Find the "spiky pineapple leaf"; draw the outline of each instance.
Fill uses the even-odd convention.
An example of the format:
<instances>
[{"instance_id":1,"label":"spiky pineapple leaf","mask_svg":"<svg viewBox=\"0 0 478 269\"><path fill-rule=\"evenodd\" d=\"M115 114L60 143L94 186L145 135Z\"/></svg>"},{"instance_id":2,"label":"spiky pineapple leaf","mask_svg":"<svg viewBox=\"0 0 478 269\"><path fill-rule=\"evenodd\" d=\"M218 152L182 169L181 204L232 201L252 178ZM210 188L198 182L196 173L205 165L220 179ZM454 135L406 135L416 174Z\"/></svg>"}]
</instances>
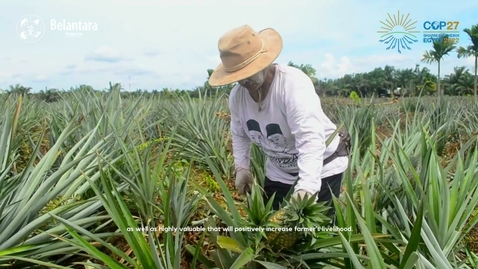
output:
<instances>
[{"instance_id":1,"label":"spiky pineapple leaf","mask_svg":"<svg viewBox=\"0 0 478 269\"><path fill-rule=\"evenodd\" d=\"M231 266L230 269L240 269L242 268L253 260L255 255L254 254L253 250L249 247L248 249L247 247L235 261Z\"/></svg>"},{"instance_id":2,"label":"spiky pineapple leaf","mask_svg":"<svg viewBox=\"0 0 478 269\"><path fill-rule=\"evenodd\" d=\"M286 267L282 266L281 265L269 262L256 260L255 262L256 262L262 265L267 269L286 269Z\"/></svg>"},{"instance_id":3,"label":"spiky pineapple leaf","mask_svg":"<svg viewBox=\"0 0 478 269\"><path fill-rule=\"evenodd\" d=\"M422 201L421 200L418 215L416 219L415 225L414 225L410 240L407 245L407 247L404 254L403 255L403 259L400 264L399 269L410 268L412 267L406 267L408 266L412 263L418 258L415 253L417 250L419 246L419 244L421 240L420 233L422 228L424 209L424 205Z\"/></svg>"},{"instance_id":4,"label":"spiky pineapple leaf","mask_svg":"<svg viewBox=\"0 0 478 269\"><path fill-rule=\"evenodd\" d=\"M251 193L246 194L246 201L247 201L246 205L243 205L243 208L247 215L248 220L253 224L259 226L264 226L265 222L271 217L274 212L272 210L272 205L275 195L274 193L271 198L265 206L264 204L264 200L261 194L259 185L255 184L252 188Z\"/></svg>"},{"instance_id":5,"label":"spiky pineapple leaf","mask_svg":"<svg viewBox=\"0 0 478 269\"><path fill-rule=\"evenodd\" d=\"M222 248L230 250L238 253L242 253L244 250L245 249L241 247L240 243L236 240L230 237L224 236L217 236L217 244Z\"/></svg>"},{"instance_id":6,"label":"spiky pineapple leaf","mask_svg":"<svg viewBox=\"0 0 478 269\"><path fill-rule=\"evenodd\" d=\"M302 231L305 236L314 235L317 233L316 229L321 226L331 221L331 219L323 214L324 210L325 211L331 208L325 205L325 202L316 202L316 195L311 195L306 194L305 196L292 197L290 200L285 202L284 213L284 221L288 226L304 228L309 228Z\"/></svg>"}]
</instances>

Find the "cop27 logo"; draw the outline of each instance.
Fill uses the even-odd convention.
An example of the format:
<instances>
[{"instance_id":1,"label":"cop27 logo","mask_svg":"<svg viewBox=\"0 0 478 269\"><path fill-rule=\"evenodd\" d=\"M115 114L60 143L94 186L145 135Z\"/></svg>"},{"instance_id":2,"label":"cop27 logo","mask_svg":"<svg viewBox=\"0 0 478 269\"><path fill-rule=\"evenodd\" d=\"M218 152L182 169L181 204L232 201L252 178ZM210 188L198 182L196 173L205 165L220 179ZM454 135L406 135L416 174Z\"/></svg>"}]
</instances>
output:
<instances>
[{"instance_id":1,"label":"cop27 logo","mask_svg":"<svg viewBox=\"0 0 478 269\"><path fill-rule=\"evenodd\" d=\"M435 41L441 41L447 43L459 43L459 38L460 32L458 29L459 21L425 21L423 24L424 31L423 32L423 43L432 43Z\"/></svg>"},{"instance_id":2,"label":"cop27 logo","mask_svg":"<svg viewBox=\"0 0 478 269\"><path fill-rule=\"evenodd\" d=\"M388 14L388 18L380 22L382 26L380 31L376 32L380 34L379 42L387 45L386 50L395 49L401 54L404 49L411 50L411 45L419 41L418 35L421 31L417 30L415 26L417 22L412 20L409 12L406 16L398 11L396 15L392 15ZM459 43L460 32L458 28L459 24L459 21L426 21L421 25L423 28L423 43L432 43L436 41L448 43Z\"/></svg>"},{"instance_id":3,"label":"cop27 logo","mask_svg":"<svg viewBox=\"0 0 478 269\"><path fill-rule=\"evenodd\" d=\"M435 22L426 21L425 23L424 21L423 28L426 30L438 30L442 31L445 26L447 26L445 30L450 30L448 31L457 30L459 23L458 21L447 21L449 22L443 21L433 21Z\"/></svg>"},{"instance_id":4,"label":"cop27 logo","mask_svg":"<svg viewBox=\"0 0 478 269\"><path fill-rule=\"evenodd\" d=\"M419 40L416 34L421 32L417 30L415 30L417 21L411 21L410 14L404 15L405 14L400 15L400 11L398 11L397 15L393 15L393 17L388 13L388 18L384 21L379 21L382 25L381 30L376 32L381 34L379 41L387 45L386 50L395 49L401 54L403 48L404 49L411 50L411 45L415 43Z\"/></svg>"}]
</instances>

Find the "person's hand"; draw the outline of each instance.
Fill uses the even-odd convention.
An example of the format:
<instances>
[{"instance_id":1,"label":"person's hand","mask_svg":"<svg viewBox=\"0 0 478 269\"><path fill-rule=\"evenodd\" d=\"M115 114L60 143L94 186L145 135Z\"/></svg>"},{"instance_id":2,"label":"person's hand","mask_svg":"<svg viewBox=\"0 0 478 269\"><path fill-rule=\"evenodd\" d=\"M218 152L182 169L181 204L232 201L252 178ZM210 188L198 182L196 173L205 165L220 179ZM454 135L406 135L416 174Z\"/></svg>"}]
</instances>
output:
<instances>
[{"instance_id":1,"label":"person's hand","mask_svg":"<svg viewBox=\"0 0 478 269\"><path fill-rule=\"evenodd\" d=\"M252 181L252 176L250 172L246 170L238 170L236 174L235 185L241 195L243 195L246 193L250 193L251 191L253 180Z\"/></svg>"}]
</instances>

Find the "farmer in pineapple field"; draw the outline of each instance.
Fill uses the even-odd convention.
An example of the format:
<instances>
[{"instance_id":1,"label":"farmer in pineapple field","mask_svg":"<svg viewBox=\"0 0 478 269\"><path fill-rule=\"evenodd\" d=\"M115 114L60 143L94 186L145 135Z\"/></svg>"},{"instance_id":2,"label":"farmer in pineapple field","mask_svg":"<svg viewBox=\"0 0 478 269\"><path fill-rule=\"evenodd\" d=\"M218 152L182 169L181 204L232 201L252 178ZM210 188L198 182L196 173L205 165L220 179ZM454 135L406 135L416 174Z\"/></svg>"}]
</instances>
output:
<instances>
[{"instance_id":1,"label":"farmer in pineapple field","mask_svg":"<svg viewBox=\"0 0 478 269\"><path fill-rule=\"evenodd\" d=\"M292 196L302 196L306 193L312 195L318 192L318 201L332 201L332 192L337 198L340 194L343 172L347 169L349 162L349 143L342 143L341 135L336 135L327 148L326 141L338 128L323 112L320 99L310 78L298 68L273 63L280 53L283 45L280 34L269 28L256 33L248 24L226 32L219 40L218 46L222 63L215 70L208 81L211 86L220 86L238 82L232 90L229 99L233 151L235 166L235 183L241 195L250 192L253 182L250 170L250 162L251 142L261 148L267 157L264 187L266 201L273 193L277 193L272 207L276 210L296 182ZM332 208L328 213L331 218L336 214Z\"/></svg>"}]
</instances>

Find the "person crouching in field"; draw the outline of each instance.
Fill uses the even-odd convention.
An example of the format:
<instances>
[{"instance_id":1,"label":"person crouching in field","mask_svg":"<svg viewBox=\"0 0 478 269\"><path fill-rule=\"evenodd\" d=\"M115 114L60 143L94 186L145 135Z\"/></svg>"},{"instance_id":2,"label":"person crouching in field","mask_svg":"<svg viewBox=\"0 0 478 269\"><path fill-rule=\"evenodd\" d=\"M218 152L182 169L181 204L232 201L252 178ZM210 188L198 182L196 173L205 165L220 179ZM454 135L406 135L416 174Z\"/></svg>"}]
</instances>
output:
<instances>
[{"instance_id":1,"label":"person crouching in field","mask_svg":"<svg viewBox=\"0 0 478 269\"><path fill-rule=\"evenodd\" d=\"M253 182L250 170L250 158L251 142L261 148L267 157L265 167L264 196L267 200L274 193L273 209L278 210L281 203L292 188L292 197L318 194L318 200L331 202L333 193L337 198L340 194L343 174L349 164L349 145L342 138L349 138L348 133L339 132L327 147L325 142L338 128L323 112L320 99L310 78L302 71L294 67L273 63L282 50L283 45L281 35L273 29L268 28L256 33L248 24L228 31L219 40L218 45L221 62L209 78L210 86L220 86L238 82L232 90L229 99L233 151L235 167L235 183L241 195L250 192ZM329 218L336 214L333 207L328 213Z\"/></svg>"}]
</instances>

